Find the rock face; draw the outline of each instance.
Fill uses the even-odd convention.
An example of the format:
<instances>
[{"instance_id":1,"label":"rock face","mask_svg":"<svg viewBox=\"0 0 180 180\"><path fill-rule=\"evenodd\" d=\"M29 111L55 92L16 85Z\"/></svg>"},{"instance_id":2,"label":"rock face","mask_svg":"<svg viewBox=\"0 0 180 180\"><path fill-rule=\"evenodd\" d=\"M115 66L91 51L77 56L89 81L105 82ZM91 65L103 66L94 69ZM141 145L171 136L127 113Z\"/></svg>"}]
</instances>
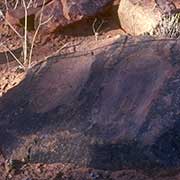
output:
<instances>
[{"instance_id":1,"label":"rock face","mask_svg":"<svg viewBox=\"0 0 180 180\"><path fill-rule=\"evenodd\" d=\"M18 26L22 26L24 22L25 12L23 5L19 6L15 9L9 9L6 13L6 17L5 15L6 21L7 21L12 25L15 27ZM35 14L39 11L40 11L43 5L43 0L34 0L36 1L32 1L32 2L27 9L28 23L29 26L32 26L30 30L32 30L34 27L34 22ZM52 0L45 0L44 3L45 5L49 3Z\"/></svg>"},{"instance_id":2,"label":"rock face","mask_svg":"<svg viewBox=\"0 0 180 180\"><path fill-rule=\"evenodd\" d=\"M98 13L102 12L108 5L112 4L113 0L100 0L96 1L90 0L64 0L53 0L52 2L47 5L44 9L43 14L43 21L46 21L52 14L52 19L47 23L43 27L46 32L48 31L50 32L55 30L59 27L64 27L68 25L86 18L95 16ZM36 18L38 19L40 12L38 13ZM36 23L38 23L38 22L36 19Z\"/></svg>"},{"instance_id":3,"label":"rock face","mask_svg":"<svg viewBox=\"0 0 180 180\"><path fill-rule=\"evenodd\" d=\"M146 1L138 0L121 0L119 7L118 13L121 25L124 30L130 34L134 35L138 35L146 33L153 33L153 31L159 24L161 20L163 20L164 15L170 15L179 12L180 5L178 0L150 0ZM165 29L167 27L163 27L165 31ZM166 25L169 26L169 24Z\"/></svg>"},{"instance_id":4,"label":"rock face","mask_svg":"<svg viewBox=\"0 0 180 180\"><path fill-rule=\"evenodd\" d=\"M122 167L145 167L166 166L170 167L179 165L180 161L180 146L179 142L180 134L179 114L180 96L180 54L179 49L180 45L180 41L139 37L137 38L131 38L126 36L112 42L102 42L101 46L86 52L79 52L70 55L50 58L47 63L43 63L36 66L29 72L26 78L21 84L10 91L0 100L0 143L4 152L12 157L17 159L21 158L27 154L27 149L31 149L30 156L31 162L69 162L79 166L84 166L102 169L118 170Z\"/></svg>"},{"instance_id":5,"label":"rock face","mask_svg":"<svg viewBox=\"0 0 180 180\"><path fill-rule=\"evenodd\" d=\"M7 22L11 24L14 28L18 29L19 26L23 26L24 22L24 10L23 8L19 8L15 10L11 10L7 11L6 16L6 18L5 16ZM28 30L33 30L34 28L34 17L35 13L36 13L42 8L29 8L28 11Z\"/></svg>"},{"instance_id":6,"label":"rock face","mask_svg":"<svg viewBox=\"0 0 180 180\"><path fill-rule=\"evenodd\" d=\"M41 9L43 2L41 1L37 1L37 3L34 3L34 7L30 7L28 10L28 17L32 16L36 19L35 20L34 24L35 28L39 25L39 19L41 12L42 14L42 22L44 22L48 20L48 22L44 24L41 28L43 32L48 33L55 31L57 28L66 26L70 24L72 24L85 18L91 17L96 15L98 13L102 12L107 7L114 2L112 1L114 0L95 0L97 1L91 0L48 0L50 1L46 1L45 6L42 13L42 7ZM6 17L9 22L14 25L19 25L22 20L24 17L24 10L21 6L20 8L13 10L11 10L6 13Z\"/></svg>"}]
</instances>

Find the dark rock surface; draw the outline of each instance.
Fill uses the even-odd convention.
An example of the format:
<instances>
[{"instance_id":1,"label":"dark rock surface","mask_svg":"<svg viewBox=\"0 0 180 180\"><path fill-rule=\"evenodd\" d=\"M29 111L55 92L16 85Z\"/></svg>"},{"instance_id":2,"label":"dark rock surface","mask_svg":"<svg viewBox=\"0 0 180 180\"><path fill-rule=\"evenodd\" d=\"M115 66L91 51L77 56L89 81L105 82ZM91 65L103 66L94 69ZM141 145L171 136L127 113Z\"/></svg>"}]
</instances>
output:
<instances>
[{"instance_id":1,"label":"dark rock surface","mask_svg":"<svg viewBox=\"0 0 180 180\"><path fill-rule=\"evenodd\" d=\"M15 159L20 159L26 155L29 148L31 149L30 158L32 162L39 162L52 163L57 162L68 163L72 163L78 166L85 166L100 169L118 170L124 167L136 168L159 167L170 167L179 166L180 160L180 146L179 142L180 134L179 120L180 116L179 110L180 104L180 68L179 63L180 55L179 51L180 41L176 40L161 39L157 40L143 37L131 38L126 36L113 42L102 42L101 46L86 52L79 52L65 56L55 57L50 58L46 63L42 63L33 67L23 82L18 86L11 90L0 99L0 142L2 151L8 156L12 156Z\"/></svg>"}]
</instances>

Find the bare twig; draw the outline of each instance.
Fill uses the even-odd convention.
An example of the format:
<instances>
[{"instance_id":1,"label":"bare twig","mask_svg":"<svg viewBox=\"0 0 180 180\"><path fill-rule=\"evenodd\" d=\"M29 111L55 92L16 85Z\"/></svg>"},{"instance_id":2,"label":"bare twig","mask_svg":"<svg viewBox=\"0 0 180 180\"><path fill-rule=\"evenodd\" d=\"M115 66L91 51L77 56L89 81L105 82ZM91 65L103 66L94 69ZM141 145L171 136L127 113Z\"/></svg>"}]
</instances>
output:
<instances>
[{"instance_id":1,"label":"bare twig","mask_svg":"<svg viewBox=\"0 0 180 180\"><path fill-rule=\"evenodd\" d=\"M37 28L33 37L30 49L29 57L28 68L32 67L31 66L32 56L33 49L37 35L39 31L41 26L49 22L53 17L54 16L52 16L45 21L43 22L42 22L44 7L46 2L47 1L43 0L43 4L40 12L39 22Z\"/></svg>"},{"instance_id":2,"label":"bare twig","mask_svg":"<svg viewBox=\"0 0 180 180\"><path fill-rule=\"evenodd\" d=\"M5 52L6 59L7 63L7 68L9 73L10 68L9 63L9 58L7 52Z\"/></svg>"},{"instance_id":3,"label":"bare twig","mask_svg":"<svg viewBox=\"0 0 180 180\"><path fill-rule=\"evenodd\" d=\"M40 26L41 26L49 22L54 16L53 15L46 20L47 21L41 22Z\"/></svg>"},{"instance_id":4,"label":"bare twig","mask_svg":"<svg viewBox=\"0 0 180 180\"><path fill-rule=\"evenodd\" d=\"M51 56L55 56L61 51L65 48L70 44L70 42L66 42L68 43L63 44L58 50L49 56L46 56L45 59L47 59Z\"/></svg>"},{"instance_id":5,"label":"bare twig","mask_svg":"<svg viewBox=\"0 0 180 180\"><path fill-rule=\"evenodd\" d=\"M6 12L9 8L8 9L8 4L7 0L5 0L5 2Z\"/></svg>"},{"instance_id":6,"label":"bare twig","mask_svg":"<svg viewBox=\"0 0 180 180\"><path fill-rule=\"evenodd\" d=\"M17 35L21 40L22 38L24 37L19 34L19 33L13 26L5 17L2 11L0 9L0 18L1 16L10 27Z\"/></svg>"},{"instance_id":7,"label":"bare twig","mask_svg":"<svg viewBox=\"0 0 180 180\"><path fill-rule=\"evenodd\" d=\"M33 2L33 0L30 0L27 6L27 9L30 8Z\"/></svg>"},{"instance_id":8,"label":"bare twig","mask_svg":"<svg viewBox=\"0 0 180 180\"><path fill-rule=\"evenodd\" d=\"M43 2L42 7L40 11L39 22L34 34L32 40L30 47L30 50L28 47L28 10L31 6L31 5L35 5L33 4L33 0L29 0L29 1L27 4L25 0L23 0L21 1L23 6L24 12L24 34L22 35L17 31L11 23L7 20L1 10L0 13L0 17L2 17L9 26L18 36L21 40L23 45L23 63L20 61L18 59L9 48L8 50L10 53L18 63L24 70L31 67L32 55L35 42L38 33L41 27L42 26L50 21L53 17L53 15L51 16L46 20L44 22L42 21L43 17L43 13L46 2L46 0L43 0ZM16 0L16 2L14 8L15 9L16 9L19 3L19 0ZM5 0L5 4L6 4L8 10L8 7L7 0ZM4 43L3 46L5 46Z\"/></svg>"},{"instance_id":9,"label":"bare twig","mask_svg":"<svg viewBox=\"0 0 180 180\"><path fill-rule=\"evenodd\" d=\"M28 26L27 28L28 24L28 18L27 20L28 16L27 8L25 0L22 0L23 5L24 9L25 17L25 23L24 21L25 25L24 29L25 27L24 32L24 40L23 49L24 55L23 53L24 58L23 56L24 60L24 64L26 64L27 60L27 49L28 51L27 47L28 49L27 44L27 32Z\"/></svg>"},{"instance_id":10,"label":"bare twig","mask_svg":"<svg viewBox=\"0 0 180 180\"><path fill-rule=\"evenodd\" d=\"M96 17L92 25L92 29L95 37L96 42L98 39L100 29L104 23L104 20L101 21L101 23L97 28L96 30L95 26L97 22L97 18Z\"/></svg>"},{"instance_id":11,"label":"bare twig","mask_svg":"<svg viewBox=\"0 0 180 180\"><path fill-rule=\"evenodd\" d=\"M16 2L14 8L15 9L16 9L19 3L19 0L16 0Z\"/></svg>"},{"instance_id":12,"label":"bare twig","mask_svg":"<svg viewBox=\"0 0 180 180\"><path fill-rule=\"evenodd\" d=\"M1 45L5 48L7 49L7 50L17 62L25 71L25 67L15 55L9 48L2 43L0 45Z\"/></svg>"}]
</instances>

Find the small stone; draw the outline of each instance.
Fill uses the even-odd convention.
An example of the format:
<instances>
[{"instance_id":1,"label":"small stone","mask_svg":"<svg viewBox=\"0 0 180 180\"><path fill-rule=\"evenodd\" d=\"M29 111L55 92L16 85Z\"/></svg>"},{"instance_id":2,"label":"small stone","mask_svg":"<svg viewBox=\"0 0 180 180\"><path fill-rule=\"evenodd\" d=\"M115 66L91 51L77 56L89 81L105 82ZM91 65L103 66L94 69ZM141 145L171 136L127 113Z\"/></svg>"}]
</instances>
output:
<instances>
[{"instance_id":1,"label":"small stone","mask_svg":"<svg viewBox=\"0 0 180 180\"><path fill-rule=\"evenodd\" d=\"M106 38L111 38L112 36L111 35L107 35Z\"/></svg>"}]
</instances>

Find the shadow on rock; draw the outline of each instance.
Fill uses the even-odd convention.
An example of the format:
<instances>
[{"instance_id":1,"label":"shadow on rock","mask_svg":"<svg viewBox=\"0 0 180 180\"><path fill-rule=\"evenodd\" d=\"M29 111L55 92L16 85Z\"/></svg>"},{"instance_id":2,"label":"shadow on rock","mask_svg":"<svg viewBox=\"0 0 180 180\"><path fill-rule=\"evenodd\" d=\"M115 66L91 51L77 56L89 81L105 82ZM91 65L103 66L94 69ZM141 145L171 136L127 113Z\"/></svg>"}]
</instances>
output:
<instances>
[{"instance_id":1,"label":"shadow on rock","mask_svg":"<svg viewBox=\"0 0 180 180\"><path fill-rule=\"evenodd\" d=\"M47 62L41 63L31 69L26 78L20 85L14 88L1 98L0 103L0 119L1 135L0 142L3 149L7 150L7 141L3 137L9 138L9 155L16 159L24 157L27 153L27 148L32 147L31 155L31 162L43 162L52 163L57 162L72 163L78 166L83 166L101 169L117 170L123 167L142 168L160 167L178 165L180 161L179 157L178 132L177 124L179 117L179 66L179 62L173 63L174 56L179 57L179 41L171 40L156 40L152 38L142 37L133 38L123 37L121 39L109 42L103 41L100 48L96 46L93 50L79 54L79 52L73 55L51 57Z\"/></svg>"}]
</instances>

